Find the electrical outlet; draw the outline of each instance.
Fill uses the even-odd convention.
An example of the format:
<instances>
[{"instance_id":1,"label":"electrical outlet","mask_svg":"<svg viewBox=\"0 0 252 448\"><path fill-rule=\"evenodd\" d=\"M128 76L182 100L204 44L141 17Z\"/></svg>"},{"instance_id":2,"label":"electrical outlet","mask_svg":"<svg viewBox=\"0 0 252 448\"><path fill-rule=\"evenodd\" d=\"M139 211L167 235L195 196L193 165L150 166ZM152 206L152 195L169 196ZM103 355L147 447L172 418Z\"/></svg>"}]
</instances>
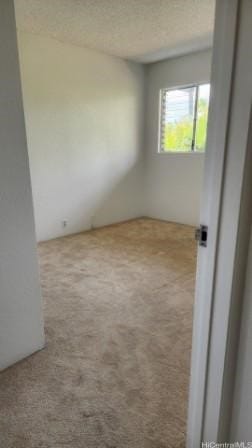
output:
<instances>
[{"instance_id":1,"label":"electrical outlet","mask_svg":"<svg viewBox=\"0 0 252 448\"><path fill-rule=\"evenodd\" d=\"M63 220L62 222L62 226L63 228L67 227L68 221L67 220Z\"/></svg>"}]
</instances>

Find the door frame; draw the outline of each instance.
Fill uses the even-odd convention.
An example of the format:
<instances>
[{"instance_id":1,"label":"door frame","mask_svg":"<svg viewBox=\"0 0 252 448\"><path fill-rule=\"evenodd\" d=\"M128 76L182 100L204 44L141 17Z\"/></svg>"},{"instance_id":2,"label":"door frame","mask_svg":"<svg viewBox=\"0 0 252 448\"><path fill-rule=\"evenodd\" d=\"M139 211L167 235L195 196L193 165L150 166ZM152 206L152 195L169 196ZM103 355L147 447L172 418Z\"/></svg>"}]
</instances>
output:
<instances>
[{"instance_id":1,"label":"door frame","mask_svg":"<svg viewBox=\"0 0 252 448\"><path fill-rule=\"evenodd\" d=\"M250 143L251 99L247 99L242 125L236 131L240 135L239 154L237 158L237 138L234 134L235 111L240 108L237 92L239 88L245 91L247 85L242 84L241 69L239 75L239 65L245 68L242 35L246 10L249 6L249 0L217 0L211 83L212 94L210 103L207 146L205 164L205 173L201 209L200 222L209 228L207 248L199 247L198 252L193 333L187 437L187 448L200 448L202 441L224 442L228 441L232 402L232 392L235 375L226 374L235 369L239 332L241 307L244 285L248 246L250 234L252 193L249 178L249 172L252 168L252 159Z\"/></svg>"}]
</instances>

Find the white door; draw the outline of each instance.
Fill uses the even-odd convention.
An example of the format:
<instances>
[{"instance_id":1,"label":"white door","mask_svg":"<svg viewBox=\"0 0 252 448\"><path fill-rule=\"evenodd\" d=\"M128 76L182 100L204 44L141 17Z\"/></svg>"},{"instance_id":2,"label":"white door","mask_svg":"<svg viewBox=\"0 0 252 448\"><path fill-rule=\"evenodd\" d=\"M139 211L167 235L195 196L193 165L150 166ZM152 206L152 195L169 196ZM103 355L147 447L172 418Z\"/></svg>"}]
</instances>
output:
<instances>
[{"instance_id":1,"label":"white door","mask_svg":"<svg viewBox=\"0 0 252 448\"><path fill-rule=\"evenodd\" d=\"M199 448L202 441L224 442L228 439L233 382L240 315L241 299L244 283L244 275L249 235L250 215L249 198L251 201L248 173L251 168L251 155L248 149L251 115L252 83L252 63L249 55L252 36L252 2L248 0L217 0L216 11L216 22L214 42L211 85L212 97L210 106L208 136L205 167L205 181L201 211L201 223L208 226L208 244L206 248L199 246L196 285L196 295L193 338L187 443L187 448Z\"/></svg>"}]
</instances>

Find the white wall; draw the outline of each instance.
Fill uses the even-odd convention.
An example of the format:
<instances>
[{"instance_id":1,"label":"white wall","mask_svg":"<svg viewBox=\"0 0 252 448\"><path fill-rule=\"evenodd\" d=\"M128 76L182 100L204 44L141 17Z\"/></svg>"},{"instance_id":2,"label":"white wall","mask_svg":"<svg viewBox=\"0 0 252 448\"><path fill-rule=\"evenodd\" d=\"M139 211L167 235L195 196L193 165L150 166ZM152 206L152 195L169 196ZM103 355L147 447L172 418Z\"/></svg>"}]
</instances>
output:
<instances>
[{"instance_id":1,"label":"white wall","mask_svg":"<svg viewBox=\"0 0 252 448\"><path fill-rule=\"evenodd\" d=\"M197 53L153 64L147 66L147 90L148 94L146 112L145 150L147 151L146 158L146 168L145 191L146 195L145 208L145 214L152 217L197 226L199 218L200 197L203 174L204 154L157 154L158 142L159 94L160 88L181 86L203 82L209 82L211 66L211 51L204 51Z\"/></svg>"},{"instance_id":2,"label":"white wall","mask_svg":"<svg viewBox=\"0 0 252 448\"><path fill-rule=\"evenodd\" d=\"M1 62L0 79L0 369L4 368L41 348L44 343L41 302L35 244L35 236L31 190L21 92L18 61L15 22L13 4L12 0L1 0L0 5L0 58Z\"/></svg>"},{"instance_id":3,"label":"white wall","mask_svg":"<svg viewBox=\"0 0 252 448\"><path fill-rule=\"evenodd\" d=\"M54 237L87 229L92 226L99 226L143 215L142 193L143 178L141 155L142 151L144 71L141 65L129 62L97 52L59 42L53 39L19 32L19 46L24 104L35 211L35 221L38 240L46 240ZM67 228L62 227L62 220L68 220Z\"/></svg>"},{"instance_id":4,"label":"white wall","mask_svg":"<svg viewBox=\"0 0 252 448\"><path fill-rule=\"evenodd\" d=\"M204 154L157 154L159 94L160 88L209 81L211 60L211 51L206 51L144 66L90 50L62 43L50 38L19 32L19 44L23 93L35 212L37 239L43 240L88 229L93 226L100 226L141 216L148 216L193 225L198 224L199 208L204 159ZM61 225L67 219L67 228ZM146 102L145 90L148 94Z\"/></svg>"}]
</instances>

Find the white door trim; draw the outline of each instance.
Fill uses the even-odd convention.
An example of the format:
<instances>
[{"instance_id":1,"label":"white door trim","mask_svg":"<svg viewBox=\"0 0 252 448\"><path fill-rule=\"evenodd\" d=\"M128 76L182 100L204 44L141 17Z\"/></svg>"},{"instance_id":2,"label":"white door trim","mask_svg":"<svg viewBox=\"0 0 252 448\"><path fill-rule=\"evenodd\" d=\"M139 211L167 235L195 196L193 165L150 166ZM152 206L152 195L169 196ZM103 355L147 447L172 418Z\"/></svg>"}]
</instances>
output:
<instances>
[{"instance_id":1,"label":"white door trim","mask_svg":"<svg viewBox=\"0 0 252 448\"><path fill-rule=\"evenodd\" d=\"M241 311L243 298L246 266L250 236L252 199L251 177L252 167L251 124L252 82L252 61L249 56L252 36L252 0L239 0L238 26L231 98L231 105L223 182L222 203L220 220L218 249L216 262L210 344L208 362L208 378L206 391L203 441L212 440L218 442L228 442L233 401L233 391L239 336Z\"/></svg>"},{"instance_id":2,"label":"white door trim","mask_svg":"<svg viewBox=\"0 0 252 448\"><path fill-rule=\"evenodd\" d=\"M217 269L217 264L220 248L220 231L223 219L222 206L224 181L226 174L225 170L228 147L228 138L232 93L232 88L237 38L238 12L239 0L217 0L211 83L211 98L209 115L208 136L205 164L205 171L200 221L209 227L208 248L199 248L198 257L193 335L188 423L187 438L187 448L199 448L206 432L205 418L206 406L206 387L208 383L209 357L213 334L212 327L214 308L214 302L217 298L215 293ZM218 425L219 415L211 415L213 426ZM222 311L229 317L230 300L226 304L226 309ZM226 345L218 355L225 359ZM221 401L222 391L218 390L220 397L215 397L214 401ZM218 379L221 384L223 379L220 371ZM229 235L232 240L237 235ZM229 259L231 269L233 260ZM211 440L215 439L215 434Z\"/></svg>"}]
</instances>

